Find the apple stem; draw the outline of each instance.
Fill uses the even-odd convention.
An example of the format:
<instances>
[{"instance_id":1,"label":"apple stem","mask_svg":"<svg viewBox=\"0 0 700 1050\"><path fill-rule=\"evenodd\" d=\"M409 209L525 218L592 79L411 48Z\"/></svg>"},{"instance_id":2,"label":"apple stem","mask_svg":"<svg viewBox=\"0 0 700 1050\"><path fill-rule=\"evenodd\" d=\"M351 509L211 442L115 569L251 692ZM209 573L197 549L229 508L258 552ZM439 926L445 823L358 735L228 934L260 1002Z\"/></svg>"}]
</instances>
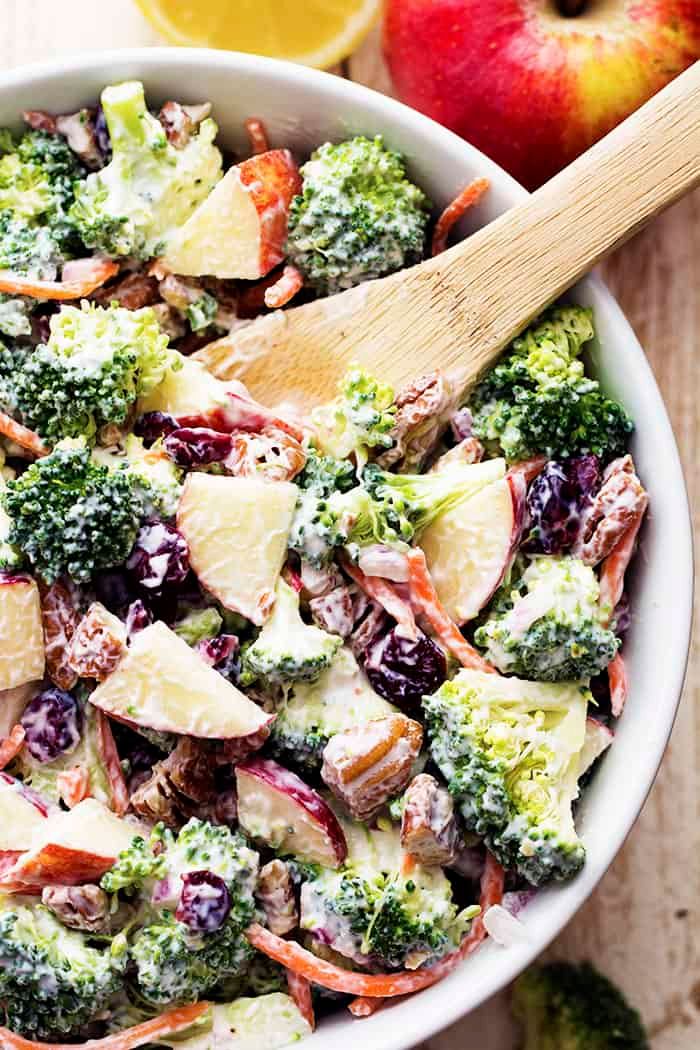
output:
<instances>
[{"instance_id":1,"label":"apple stem","mask_svg":"<svg viewBox=\"0 0 700 1050\"><path fill-rule=\"evenodd\" d=\"M582 14L588 3L588 0L557 0L557 6L561 14L566 17L575 17Z\"/></svg>"}]
</instances>

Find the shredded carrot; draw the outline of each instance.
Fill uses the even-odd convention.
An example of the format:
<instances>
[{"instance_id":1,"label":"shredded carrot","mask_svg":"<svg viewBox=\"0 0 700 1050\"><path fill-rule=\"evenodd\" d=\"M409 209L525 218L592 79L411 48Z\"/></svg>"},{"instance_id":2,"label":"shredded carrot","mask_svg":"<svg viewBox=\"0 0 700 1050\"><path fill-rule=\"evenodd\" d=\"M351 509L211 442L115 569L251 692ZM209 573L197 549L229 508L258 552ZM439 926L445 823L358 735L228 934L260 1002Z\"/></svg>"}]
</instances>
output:
<instances>
[{"instance_id":1,"label":"shredded carrot","mask_svg":"<svg viewBox=\"0 0 700 1050\"><path fill-rule=\"evenodd\" d=\"M39 299L60 301L78 299L86 296L101 286L119 271L119 265L109 260L91 259L91 268L83 267L84 275L78 279L61 281L41 281L20 276L0 269L0 291Z\"/></svg>"},{"instance_id":2,"label":"shredded carrot","mask_svg":"<svg viewBox=\"0 0 700 1050\"><path fill-rule=\"evenodd\" d=\"M464 667L491 673L498 673L463 636L442 605L428 570L424 553L420 548L412 548L407 555L411 596L414 606L427 618L439 639Z\"/></svg>"},{"instance_id":3,"label":"shredded carrot","mask_svg":"<svg viewBox=\"0 0 700 1050\"><path fill-rule=\"evenodd\" d=\"M614 716L619 718L624 708L628 694L628 683L626 666L622 655L619 651L607 667L611 704L611 709Z\"/></svg>"},{"instance_id":4,"label":"shredded carrot","mask_svg":"<svg viewBox=\"0 0 700 1050\"><path fill-rule=\"evenodd\" d=\"M373 1015L381 1010L388 1005L392 1005L399 1002L409 996L395 996L391 1000L361 996L354 999L348 1004L348 1010L354 1017L361 1018L365 1018Z\"/></svg>"},{"instance_id":5,"label":"shredded carrot","mask_svg":"<svg viewBox=\"0 0 700 1050\"><path fill-rule=\"evenodd\" d=\"M303 1018L307 1021L312 1031L315 1029L316 1023L312 999L311 985L309 981L304 977L291 970L287 969L286 976L289 993L296 1005Z\"/></svg>"},{"instance_id":6,"label":"shredded carrot","mask_svg":"<svg viewBox=\"0 0 700 1050\"><path fill-rule=\"evenodd\" d=\"M78 765L68 770L60 772L57 777L57 784L60 797L70 809L74 808L78 803L90 795L90 783L89 772L84 765Z\"/></svg>"},{"instance_id":7,"label":"shredded carrot","mask_svg":"<svg viewBox=\"0 0 700 1050\"><path fill-rule=\"evenodd\" d=\"M276 282L267 288L264 293L264 302L267 307L273 309L279 309L291 300L302 288L304 281L303 276L297 267L292 265L287 265Z\"/></svg>"},{"instance_id":8,"label":"shredded carrot","mask_svg":"<svg viewBox=\"0 0 700 1050\"><path fill-rule=\"evenodd\" d=\"M616 545L602 563L600 575L600 605L608 610L611 618L623 594L625 572L633 556L637 537L644 515L643 510L622 536Z\"/></svg>"},{"instance_id":9,"label":"shredded carrot","mask_svg":"<svg viewBox=\"0 0 700 1050\"><path fill-rule=\"evenodd\" d=\"M444 210L438 219L435 226L432 239L431 254L435 256L446 250L448 237L453 227L463 216L467 211L479 201L490 186L489 180L485 178L478 178L463 188L457 196Z\"/></svg>"},{"instance_id":10,"label":"shredded carrot","mask_svg":"<svg viewBox=\"0 0 700 1050\"><path fill-rule=\"evenodd\" d=\"M0 433L21 447L26 449L37 456L47 456L50 450L43 443L38 434L14 420L4 412L0 412Z\"/></svg>"},{"instance_id":11,"label":"shredded carrot","mask_svg":"<svg viewBox=\"0 0 700 1050\"><path fill-rule=\"evenodd\" d=\"M250 118L245 121L244 125L249 138L251 155L258 155L269 150L269 143L266 130L262 121L257 118Z\"/></svg>"},{"instance_id":12,"label":"shredded carrot","mask_svg":"<svg viewBox=\"0 0 700 1050\"><path fill-rule=\"evenodd\" d=\"M111 807L118 816L123 816L130 804L130 798L113 735L109 719L101 709L96 709L97 715L98 749L109 781L111 794Z\"/></svg>"},{"instance_id":13,"label":"shredded carrot","mask_svg":"<svg viewBox=\"0 0 700 1050\"><path fill-rule=\"evenodd\" d=\"M390 582L380 577L370 577L366 575L346 557L342 555L341 563L344 570L370 598L377 602L397 623L403 636L412 640L417 639L417 630L413 611L410 606L398 593Z\"/></svg>"},{"instance_id":14,"label":"shredded carrot","mask_svg":"<svg viewBox=\"0 0 700 1050\"><path fill-rule=\"evenodd\" d=\"M153 1019L102 1038L88 1040L80 1044L81 1050L131 1050L149 1043L155 1043L166 1036L180 1032L188 1028L210 1008L210 1003L200 1002L171 1010ZM8 1028L0 1027L0 1050L76 1050L76 1044L53 1044L29 1040L12 1032Z\"/></svg>"},{"instance_id":15,"label":"shredded carrot","mask_svg":"<svg viewBox=\"0 0 700 1050\"><path fill-rule=\"evenodd\" d=\"M0 770L4 769L19 753L23 746L26 734L24 729L21 725L17 724L12 729L8 737L0 739Z\"/></svg>"}]
</instances>

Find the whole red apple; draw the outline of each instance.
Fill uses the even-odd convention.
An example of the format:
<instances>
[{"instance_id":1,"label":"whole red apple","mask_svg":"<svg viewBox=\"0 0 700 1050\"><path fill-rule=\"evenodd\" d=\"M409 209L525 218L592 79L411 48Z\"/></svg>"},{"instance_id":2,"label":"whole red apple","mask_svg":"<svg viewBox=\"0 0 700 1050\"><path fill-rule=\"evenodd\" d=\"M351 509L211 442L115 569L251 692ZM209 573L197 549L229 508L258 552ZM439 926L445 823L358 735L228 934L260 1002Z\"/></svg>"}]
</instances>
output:
<instances>
[{"instance_id":1,"label":"whole red apple","mask_svg":"<svg viewBox=\"0 0 700 1050\"><path fill-rule=\"evenodd\" d=\"M537 187L580 154L700 56L700 0L387 0L383 45L399 98L457 132L508 170L529 189Z\"/></svg>"}]
</instances>

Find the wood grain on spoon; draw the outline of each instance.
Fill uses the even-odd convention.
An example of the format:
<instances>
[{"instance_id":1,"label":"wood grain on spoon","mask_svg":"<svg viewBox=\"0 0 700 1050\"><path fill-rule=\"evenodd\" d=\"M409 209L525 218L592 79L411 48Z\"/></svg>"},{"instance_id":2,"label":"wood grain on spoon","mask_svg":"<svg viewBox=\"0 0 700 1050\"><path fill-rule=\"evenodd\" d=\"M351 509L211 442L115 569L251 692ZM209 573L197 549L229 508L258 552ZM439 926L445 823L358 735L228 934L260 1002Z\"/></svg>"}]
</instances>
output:
<instances>
[{"instance_id":1,"label":"wood grain on spoon","mask_svg":"<svg viewBox=\"0 0 700 1050\"><path fill-rule=\"evenodd\" d=\"M195 354L220 378L241 378L256 397L267 404L292 399L310 405L329 398L350 363L360 363L397 387L434 368L457 370L466 387L525 325L608 254L669 205L700 183L700 65L699 61L535 194L451 249L412 268L325 299L264 317Z\"/></svg>"}]
</instances>

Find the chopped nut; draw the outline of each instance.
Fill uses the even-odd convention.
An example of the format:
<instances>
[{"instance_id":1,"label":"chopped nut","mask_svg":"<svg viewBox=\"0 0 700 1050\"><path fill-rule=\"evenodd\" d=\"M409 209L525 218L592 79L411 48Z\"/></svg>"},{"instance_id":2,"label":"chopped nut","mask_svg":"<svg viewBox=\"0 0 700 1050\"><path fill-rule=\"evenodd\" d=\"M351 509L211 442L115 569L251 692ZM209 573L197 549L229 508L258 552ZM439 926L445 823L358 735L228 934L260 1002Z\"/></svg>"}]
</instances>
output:
<instances>
[{"instance_id":1,"label":"chopped nut","mask_svg":"<svg viewBox=\"0 0 700 1050\"><path fill-rule=\"evenodd\" d=\"M474 464L482 461L485 450L483 445L479 439L473 436L465 438L452 448L437 459L431 468L430 473L438 472L458 464Z\"/></svg>"},{"instance_id":2,"label":"chopped nut","mask_svg":"<svg viewBox=\"0 0 700 1050\"><path fill-rule=\"evenodd\" d=\"M47 587L42 585L40 589L46 665L46 672L53 683L62 689L69 690L75 685L78 675L68 662L70 642L80 621L80 614L78 610L78 595L75 588L57 581Z\"/></svg>"},{"instance_id":3,"label":"chopped nut","mask_svg":"<svg viewBox=\"0 0 700 1050\"><path fill-rule=\"evenodd\" d=\"M232 449L224 464L227 470L235 476L250 477L258 477L271 481L291 481L303 468L306 461L306 454L301 444L293 437L280 430L271 427L258 434L240 433L232 436Z\"/></svg>"},{"instance_id":4,"label":"chopped nut","mask_svg":"<svg viewBox=\"0 0 700 1050\"><path fill-rule=\"evenodd\" d=\"M96 885L87 884L78 886L45 886L42 891L42 902L67 928L94 933L109 933L111 928L110 903L108 895Z\"/></svg>"},{"instance_id":5,"label":"chopped nut","mask_svg":"<svg viewBox=\"0 0 700 1050\"><path fill-rule=\"evenodd\" d=\"M160 302L153 305L152 309L156 315L159 325L163 332L168 335L171 342L184 336L186 331L186 326L180 313L167 303Z\"/></svg>"},{"instance_id":6,"label":"chopped nut","mask_svg":"<svg viewBox=\"0 0 700 1050\"><path fill-rule=\"evenodd\" d=\"M395 402L397 409L394 425L390 433L395 444L378 458L378 463L385 468L400 464L400 469L406 472L418 469L433 449L455 408L458 393L448 378L441 371L434 371L415 380L397 395Z\"/></svg>"},{"instance_id":7,"label":"chopped nut","mask_svg":"<svg viewBox=\"0 0 700 1050\"><path fill-rule=\"evenodd\" d=\"M315 623L328 633L347 639L353 631L354 620L351 594L347 586L341 584L326 594L309 600L309 608Z\"/></svg>"},{"instance_id":8,"label":"chopped nut","mask_svg":"<svg viewBox=\"0 0 700 1050\"><path fill-rule=\"evenodd\" d=\"M101 682L111 674L126 652L126 629L122 621L112 614L100 602L94 602L80 621L71 639L67 655L67 662L80 677L96 679Z\"/></svg>"},{"instance_id":9,"label":"chopped nut","mask_svg":"<svg viewBox=\"0 0 700 1050\"><path fill-rule=\"evenodd\" d=\"M160 298L158 283L155 277L139 272L128 274L122 279L113 284L99 288L89 297L92 301L104 305L108 305L115 301L121 306L130 310L137 310L147 306L151 306L158 303Z\"/></svg>"},{"instance_id":10,"label":"chopped nut","mask_svg":"<svg viewBox=\"0 0 700 1050\"><path fill-rule=\"evenodd\" d=\"M648 504L648 496L636 473L632 457L627 455L611 462L603 475L603 482L587 515L582 538L573 550L587 565L596 565L609 554L631 525L643 515Z\"/></svg>"},{"instance_id":11,"label":"chopped nut","mask_svg":"<svg viewBox=\"0 0 700 1050\"><path fill-rule=\"evenodd\" d=\"M154 766L148 779L141 783L131 797L131 807L145 818L155 821L161 820L169 826L178 827L198 811L197 806L215 803L216 791L214 779L215 766L214 747L207 742L188 737L180 737L175 748L168 757Z\"/></svg>"},{"instance_id":12,"label":"chopped nut","mask_svg":"<svg viewBox=\"0 0 700 1050\"><path fill-rule=\"evenodd\" d=\"M71 149L89 169L96 170L103 167L105 159L97 140L95 122L95 111L87 109L82 109L78 112L58 116L55 121L55 130L66 138L68 145Z\"/></svg>"},{"instance_id":13,"label":"chopped nut","mask_svg":"<svg viewBox=\"0 0 700 1050\"><path fill-rule=\"evenodd\" d=\"M458 837L458 826L455 818L453 800L447 789L439 785L435 778L427 774L420 774L411 782L404 796L404 808L401 826L401 843L404 850L424 865L446 865L454 859Z\"/></svg>"},{"instance_id":14,"label":"chopped nut","mask_svg":"<svg viewBox=\"0 0 700 1050\"><path fill-rule=\"evenodd\" d=\"M334 736L326 746L323 755L322 778L337 797L345 803L353 817L359 820L370 820L386 802L404 788L410 777L412 766L418 756L422 742L423 732L420 723L399 714L370 721Z\"/></svg>"},{"instance_id":15,"label":"chopped nut","mask_svg":"<svg viewBox=\"0 0 700 1050\"><path fill-rule=\"evenodd\" d=\"M255 893L265 913L270 931L280 937L297 927L299 919L292 879L287 864L275 858L260 869Z\"/></svg>"}]
</instances>

